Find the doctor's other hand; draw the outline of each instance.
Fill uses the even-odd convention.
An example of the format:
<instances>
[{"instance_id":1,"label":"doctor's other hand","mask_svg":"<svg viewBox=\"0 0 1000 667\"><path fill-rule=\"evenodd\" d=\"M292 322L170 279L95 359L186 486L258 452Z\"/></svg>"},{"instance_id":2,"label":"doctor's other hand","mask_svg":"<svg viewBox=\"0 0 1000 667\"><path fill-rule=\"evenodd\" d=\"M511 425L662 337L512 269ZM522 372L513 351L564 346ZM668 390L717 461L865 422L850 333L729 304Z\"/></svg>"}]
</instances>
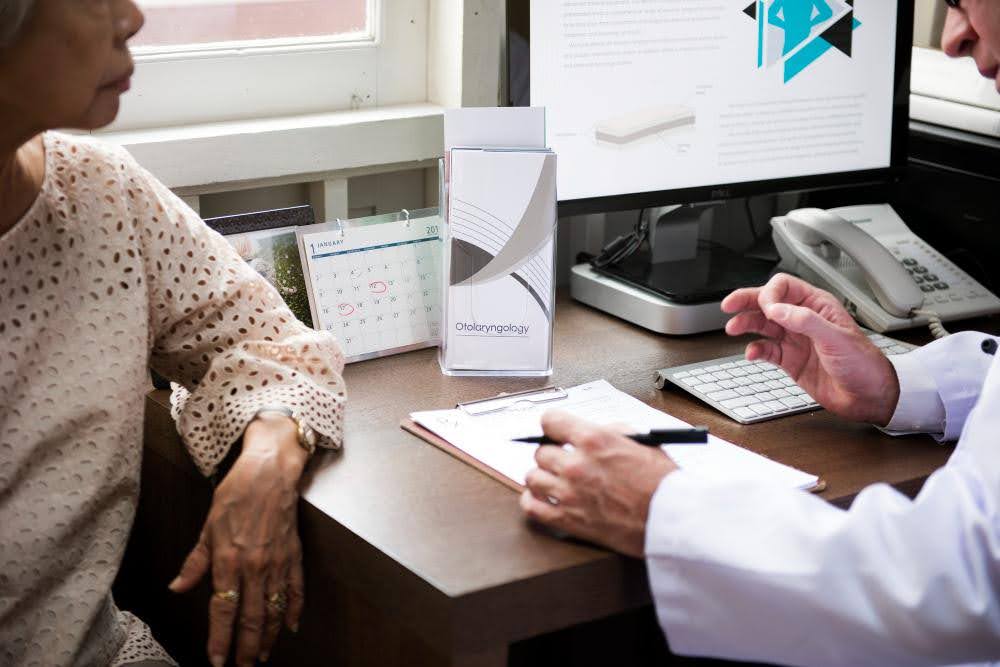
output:
<instances>
[{"instance_id":1,"label":"doctor's other hand","mask_svg":"<svg viewBox=\"0 0 1000 667\"><path fill-rule=\"evenodd\" d=\"M899 399L899 383L893 366L857 325L835 296L800 279L784 274L778 274L762 287L736 290L722 302L723 312L735 314L726 325L726 332L731 335L756 334L764 337L749 344L746 350L746 359L770 362L784 369L797 384L827 409L845 418L885 426L891 419Z\"/></svg>"},{"instance_id":2,"label":"doctor's other hand","mask_svg":"<svg viewBox=\"0 0 1000 667\"><path fill-rule=\"evenodd\" d=\"M639 445L613 429L598 427L562 412L550 411L542 418L544 433L554 440L573 445L572 449L555 446L540 446L535 457L538 467L527 474L527 488L520 498L521 508L531 520L634 557L642 557L644 553L646 522L652 497L663 478L678 468L660 448Z\"/></svg>"}]
</instances>

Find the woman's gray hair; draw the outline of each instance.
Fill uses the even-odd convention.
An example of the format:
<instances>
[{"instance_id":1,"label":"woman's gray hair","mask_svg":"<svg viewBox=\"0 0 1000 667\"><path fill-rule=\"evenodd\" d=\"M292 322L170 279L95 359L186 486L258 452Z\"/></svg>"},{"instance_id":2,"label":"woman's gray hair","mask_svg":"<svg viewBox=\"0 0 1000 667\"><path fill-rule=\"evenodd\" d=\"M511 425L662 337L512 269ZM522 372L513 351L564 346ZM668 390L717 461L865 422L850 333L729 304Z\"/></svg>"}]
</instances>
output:
<instances>
[{"instance_id":1,"label":"woman's gray hair","mask_svg":"<svg viewBox=\"0 0 1000 667\"><path fill-rule=\"evenodd\" d=\"M0 48L8 46L15 40L32 8L36 0L0 0Z\"/></svg>"}]
</instances>

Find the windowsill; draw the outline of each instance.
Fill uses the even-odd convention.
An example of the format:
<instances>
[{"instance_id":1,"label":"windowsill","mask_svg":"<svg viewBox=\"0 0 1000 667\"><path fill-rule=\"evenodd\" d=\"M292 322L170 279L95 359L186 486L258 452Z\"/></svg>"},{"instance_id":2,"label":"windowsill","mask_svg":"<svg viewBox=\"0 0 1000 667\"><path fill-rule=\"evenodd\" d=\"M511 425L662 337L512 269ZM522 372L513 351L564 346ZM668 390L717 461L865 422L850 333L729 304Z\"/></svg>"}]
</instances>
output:
<instances>
[{"instance_id":1,"label":"windowsill","mask_svg":"<svg viewBox=\"0 0 1000 667\"><path fill-rule=\"evenodd\" d=\"M170 188L186 190L206 188L223 189L222 184L242 184L302 177L297 180L319 180L333 173L423 162L440 158L443 148L443 107L432 104L411 104L372 109L139 130L99 133L101 139L123 145L142 164Z\"/></svg>"}]
</instances>

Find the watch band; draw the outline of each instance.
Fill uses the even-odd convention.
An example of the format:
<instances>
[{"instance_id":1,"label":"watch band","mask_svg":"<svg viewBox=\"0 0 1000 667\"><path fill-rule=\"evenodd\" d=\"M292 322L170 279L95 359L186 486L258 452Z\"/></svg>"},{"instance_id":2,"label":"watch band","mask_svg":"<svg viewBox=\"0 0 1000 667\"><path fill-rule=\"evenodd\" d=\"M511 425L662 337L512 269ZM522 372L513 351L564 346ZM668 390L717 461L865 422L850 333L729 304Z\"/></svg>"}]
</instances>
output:
<instances>
[{"instance_id":1,"label":"watch band","mask_svg":"<svg viewBox=\"0 0 1000 667\"><path fill-rule=\"evenodd\" d=\"M280 405L267 405L258 410L255 416L268 412L273 412L278 413L290 418L295 422L297 429L297 436L299 445L311 456L315 453L320 438L316 431L300 416L291 409L286 406Z\"/></svg>"}]
</instances>

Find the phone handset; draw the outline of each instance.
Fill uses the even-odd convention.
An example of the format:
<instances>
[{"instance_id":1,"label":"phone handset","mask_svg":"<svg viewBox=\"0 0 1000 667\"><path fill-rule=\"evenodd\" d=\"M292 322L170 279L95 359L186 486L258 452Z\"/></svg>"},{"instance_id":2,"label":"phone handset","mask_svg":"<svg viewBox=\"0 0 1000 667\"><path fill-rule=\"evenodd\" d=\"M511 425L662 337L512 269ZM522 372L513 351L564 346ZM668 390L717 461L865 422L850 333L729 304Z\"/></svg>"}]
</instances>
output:
<instances>
[{"instance_id":1,"label":"phone handset","mask_svg":"<svg viewBox=\"0 0 1000 667\"><path fill-rule=\"evenodd\" d=\"M782 219L789 234L803 244L811 247L825 259L835 262L843 251L857 263L867 283L878 302L886 312L897 318L911 318L924 302L924 295L911 277L890 251L869 234L857 226L830 212L816 208L807 208L791 211Z\"/></svg>"}]
</instances>

